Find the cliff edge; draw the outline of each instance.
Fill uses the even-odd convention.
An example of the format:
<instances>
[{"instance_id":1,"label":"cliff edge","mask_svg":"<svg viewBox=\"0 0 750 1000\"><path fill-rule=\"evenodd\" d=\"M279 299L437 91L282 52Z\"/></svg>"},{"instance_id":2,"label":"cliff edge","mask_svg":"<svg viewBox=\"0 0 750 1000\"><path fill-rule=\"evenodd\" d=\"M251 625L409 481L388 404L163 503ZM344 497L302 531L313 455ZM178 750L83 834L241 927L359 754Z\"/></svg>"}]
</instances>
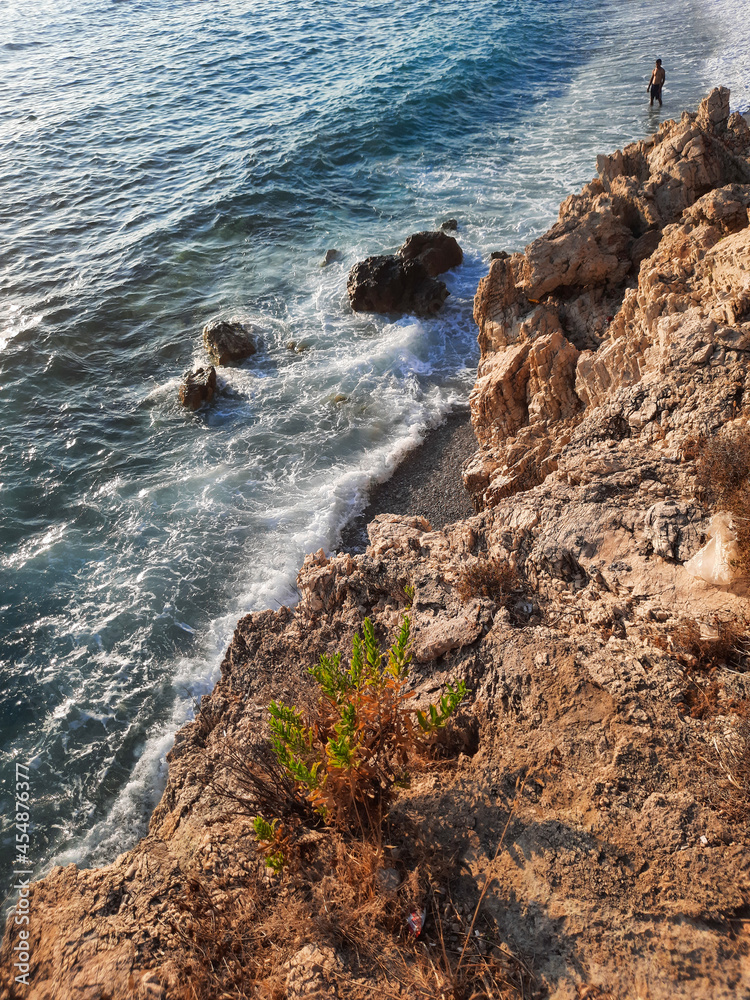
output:
<instances>
[{"instance_id":1,"label":"cliff edge","mask_svg":"<svg viewBox=\"0 0 750 1000\"><path fill-rule=\"evenodd\" d=\"M562 204L558 224L524 251L495 260L477 292L475 311L482 353L470 407L479 449L464 474L478 510L474 516L435 531L424 518L381 515L370 522L365 554L309 555L298 576L299 606L249 615L239 622L214 691L174 741L167 787L143 842L103 870L56 869L29 890L27 985L15 983L18 930L11 913L2 948L1 997L115 999L130 997L515 997L726 1000L750 994L750 662L745 511L750 485L750 130L721 87L678 122L665 122L653 137L597 160L598 177ZM302 703L311 696L308 669L323 654L346 648L367 614L382 636L392 636L408 603L413 627L414 683L418 698L431 697L445 678L463 678L472 695L438 756L416 768L390 810L384 841L373 846L310 829L298 834L296 867L278 876L264 867L242 799L242 770L259 750L271 697ZM411 907L425 908L425 928L416 940L404 923Z\"/></svg>"}]
</instances>

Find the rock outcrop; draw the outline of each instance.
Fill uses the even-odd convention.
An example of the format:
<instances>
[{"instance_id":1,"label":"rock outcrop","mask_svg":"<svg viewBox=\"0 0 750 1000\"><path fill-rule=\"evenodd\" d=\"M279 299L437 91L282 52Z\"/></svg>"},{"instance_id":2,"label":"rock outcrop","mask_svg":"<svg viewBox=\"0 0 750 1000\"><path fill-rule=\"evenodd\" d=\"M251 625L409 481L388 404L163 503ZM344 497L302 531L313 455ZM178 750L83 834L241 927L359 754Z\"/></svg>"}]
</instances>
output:
<instances>
[{"instance_id":1,"label":"rock outcrop","mask_svg":"<svg viewBox=\"0 0 750 1000\"><path fill-rule=\"evenodd\" d=\"M215 393L217 383L215 369L212 365L185 372L179 388L179 399L181 404L191 410L197 410L203 405L211 402Z\"/></svg>"},{"instance_id":2,"label":"rock outcrop","mask_svg":"<svg viewBox=\"0 0 750 1000\"><path fill-rule=\"evenodd\" d=\"M472 420L480 449L467 470L466 482L479 508L538 483L559 465L559 452L590 409L610 401L613 421L622 418L630 434L649 424L653 434L653 418L614 402L614 390L659 384L664 397L682 393L689 357L716 341L716 330L741 318L747 307L744 279L730 261L743 257L750 200L750 130L741 115L729 115L729 92L720 87L703 101L697 113L664 123L653 137L597 159L598 177L562 203L558 224L524 251L493 260L474 301L481 353L476 386L471 396ZM677 436L658 418L674 449L696 426L683 423ZM673 343L675 328L687 331L679 336L682 347ZM721 290L723 280L732 293Z\"/></svg>"},{"instance_id":3,"label":"rock outcrop","mask_svg":"<svg viewBox=\"0 0 750 1000\"><path fill-rule=\"evenodd\" d=\"M205 348L214 364L220 366L224 366L234 362L241 361L257 352L257 331L248 324L236 319L230 320L213 320L206 325L203 330L203 340Z\"/></svg>"},{"instance_id":4,"label":"rock outcrop","mask_svg":"<svg viewBox=\"0 0 750 1000\"><path fill-rule=\"evenodd\" d=\"M414 996L409 970L428 976L437 996L449 988L440 957L460 953L475 907L481 902L470 954L526 984L522 994L569 1000L581 998L727 1000L750 995L750 651L746 583L718 588L695 579L683 566L705 542L712 513L695 495L698 443L715 435L750 442L750 186L745 177L750 136L728 111L728 93L719 89L680 123L666 123L655 138L600 160L600 177L562 205L561 224L522 254L495 260L475 300L483 354L471 409L481 452L468 471L482 510L437 532L424 518L380 515L370 523L366 554L310 554L298 575L299 606L249 615L239 622L213 693L174 741L167 787L143 842L103 870L57 869L29 890L29 987L16 986L11 973L16 932L11 915L2 949L2 997L109 999L183 996L210 965L213 996L262 983L266 992L297 997ZM457 725L445 758L415 772L390 809L388 837L364 866L357 843L315 862L321 831L308 830L300 850L309 861L281 879L260 871L242 798L226 794L232 767L257 754L270 697L301 702L310 695L308 670L320 654L346 648L367 614L382 637L392 633L411 603L416 703L430 698L446 678L462 678L471 692L470 720ZM419 893L428 910L423 936L431 966L405 950L398 929ZM359 909L373 939L359 937Z\"/></svg>"},{"instance_id":5,"label":"rock outcrop","mask_svg":"<svg viewBox=\"0 0 750 1000\"><path fill-rule=\"evenodd\" d=\"M352 309L359 312L408 313L423 317L435 316L449 294L444 282L437 280L436 275L460 264L463 258L460 246L454 238L441 231L417 233L408 238L396 254L372 256L357 264L350 270L347 287Z\"/></svg>"}]
</instances>

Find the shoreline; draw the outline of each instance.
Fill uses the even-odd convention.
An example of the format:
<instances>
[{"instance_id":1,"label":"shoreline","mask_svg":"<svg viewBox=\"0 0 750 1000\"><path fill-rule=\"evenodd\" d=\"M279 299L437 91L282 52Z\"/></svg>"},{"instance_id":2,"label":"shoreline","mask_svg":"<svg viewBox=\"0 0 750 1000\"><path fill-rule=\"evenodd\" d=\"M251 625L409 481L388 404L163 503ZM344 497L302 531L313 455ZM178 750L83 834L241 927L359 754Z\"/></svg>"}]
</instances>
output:
<instances>
[{"instance_id":1,"label":"shoreline","mask_svg":"<svg viewBox=\"0 0 750 1000\"><path fill-rule=\"evenodd\" d=\"M422 443L405 454L388 479L370 487L366 509L344 526L336 552L363 553L368 545L367 525L380 513L426 517L434 530L476 513L471 498L463 483L462 470L464 463L477 449L468 403L447 415L443 423L429 431Z\"/></svg>"},{"instance_id":2,"label":"shoreline","mask_svg":"<svg viewBox=\"0 0 750 1000\"><path fill-rule=\"evenodd\" d=\"M21 996L9 970L20 959L31 1000L84 991L94 998L283 995L292 1000L445 994L447 983L488 993L487 974L502 976L504 997L627 997L647 989L653 1000L685 996L731 1000L747 986L750 946L741 917L750 900L750 856L739 834L750 813L744 767L750 747L750 620L745 592L689 568L705 545L719 497L700 497L702 449L726 481L735 469L721 441L736 441L750 454L747 271L750 261L750 131L728 113L729 92L716 87L697 110L597 162L597 177L563 203L564 235L558 225L521 252L493 261L474 299L484 369L476 385L476 428L463 405L404 457L386 482L372 486L365 510L344 528L338 554L310 553L298 574L299 604L246 615L238 622L214 689L174 741L166 786L143 840L104 869L56 868L24 891L34 917L21 940L11 911L5 928L0 997ZM348 651L365 615L378 635L391 635L406 610L410 620L411 694L432 704L446 681L469 690L438 758L412 762L378 819L377 839L310 818L264 759L269 704L312 706L310 673ZM482 515L476 517L460 473L479 444L483 452ZM369 748L390 738L369 696L365 726ZM407 927L446 966L414 967ZM369 555L345 548L360 541L371 525ZM325 732L314 715L307 746ZM716 176L714 188L701 195L702 174ZM527 489L531 461L542 481ZM276 839L260 838L259 815ZM655 212L660 228L639 231ZM413 515L375 522L383 512ZM750 457L741 476L750 492Z\"/></svg>"}]
</instances>

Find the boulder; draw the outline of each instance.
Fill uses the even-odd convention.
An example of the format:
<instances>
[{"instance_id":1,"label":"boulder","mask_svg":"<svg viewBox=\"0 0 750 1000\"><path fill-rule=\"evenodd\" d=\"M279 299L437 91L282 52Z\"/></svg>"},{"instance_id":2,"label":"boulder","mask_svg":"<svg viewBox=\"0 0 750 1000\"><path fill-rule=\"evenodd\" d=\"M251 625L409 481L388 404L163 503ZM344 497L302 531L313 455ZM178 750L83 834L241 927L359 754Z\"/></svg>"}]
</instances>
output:
<instances>
[{"instance_id":1,"label":"boulder","mask_svg":"<svg viewBox=\"0 0 750 1000\"><path fill-rule=\"evenodd\" d=\"M334 248L328 248L326 251L320 265L321 268L325 268L330 264L341 260L343 255L340 251Z\"/></svg>"},{"instance_id":2,"label":"boulder","mask_svg":"<svg viewBox=\"0 0 750 1000\"><path fill-rule=\"evenodd\" d=\"M433 277L461 264L463 259L463 253L455 238L442 231L426 231L410 235L397 253L405 260L418 260L423 264L429 274Z\"/></svg>"},{"instance_id":3,"label":"boulder","mask_svg":"<svg viewBox=\"0 0 750 1000\"><path fill-rule=\"evenodd\" d=\"M213 398L216 387L216 373L213 365L203 368L199 368L193 371L185 371L179 390L179 400L182 405L192 410L196 410L205 403L209 403Z\"/></svg>"},{"instance_id":4,"label":"boulder","mask_svg":"<svg viewBox=\"0 0 750 1000\"><path fill-rule=\"evenodd\" d=\"M445 284L430 275L424 265L418 260L405 259L399 255L376 255L357 263L349 273L347 288L352 308L355 312L400 313L409 313L422 317L428 317L436 314L449 294Z\"/></svg>"},{"instance_id":5,"label":"boulder","mask_svg":"<svg viewBox=\"0 0 750 1000\"><path fill-rule=\"evenodd\" d=\"M249 325L235 319L230 320L213 320L206 325L203 330L203 339L205 347L213 363L220 366L226 365L232 362L242 360L256 352L257 347L253 329Z\"/></svg>"}]
</instances>

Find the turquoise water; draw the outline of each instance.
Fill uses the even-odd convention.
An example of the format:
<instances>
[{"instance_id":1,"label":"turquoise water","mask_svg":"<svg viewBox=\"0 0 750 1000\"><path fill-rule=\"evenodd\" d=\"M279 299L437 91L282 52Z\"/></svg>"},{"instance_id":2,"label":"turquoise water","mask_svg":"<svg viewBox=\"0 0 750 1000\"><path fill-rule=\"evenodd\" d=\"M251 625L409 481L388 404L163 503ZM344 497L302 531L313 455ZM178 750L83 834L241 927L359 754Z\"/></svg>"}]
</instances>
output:
<instances>
[{"instance_id":1,"label":"turquoise water","mask_svg":"<svg viewBox=\"0 0 750 1000\"><path fill-rule=\"evenodd\" d=\"M592 176L596 154L638 138L697 102L717 82L733 86L733 106L747 108L750 88L744 61L749 31L727 0L641 4L617 0L406 3L104 2L72 1L0 6L0 266L0 617L0 743L3 804L2 863L11 858L10 799L16 762L32 764L32 853L38 872L51 863L106 861L137 839L164 784L166 754L176 729L215 680L223 651L240 614L295 600L294 579L306 551L334 548L343 523L363 507L368 483L386 477L405 450L468 396L477 360L471 298L493 249L519 249L553 222L560 200ZM456 218L466 263L446 278L452 295L438 319L424 321L352 315L345 292L347 271L358 258L395 249L409 233ZM200 329L213 316L242 316L263 330L260 352L242 366L220 370L221 393L212 409L189 415L176 402L180 373L204 359ZM668 70L664 109L649 111L645 84L658 54ZM339 249L341 261L319 267L328 248Z\"/></svg>"}]
</instances>

